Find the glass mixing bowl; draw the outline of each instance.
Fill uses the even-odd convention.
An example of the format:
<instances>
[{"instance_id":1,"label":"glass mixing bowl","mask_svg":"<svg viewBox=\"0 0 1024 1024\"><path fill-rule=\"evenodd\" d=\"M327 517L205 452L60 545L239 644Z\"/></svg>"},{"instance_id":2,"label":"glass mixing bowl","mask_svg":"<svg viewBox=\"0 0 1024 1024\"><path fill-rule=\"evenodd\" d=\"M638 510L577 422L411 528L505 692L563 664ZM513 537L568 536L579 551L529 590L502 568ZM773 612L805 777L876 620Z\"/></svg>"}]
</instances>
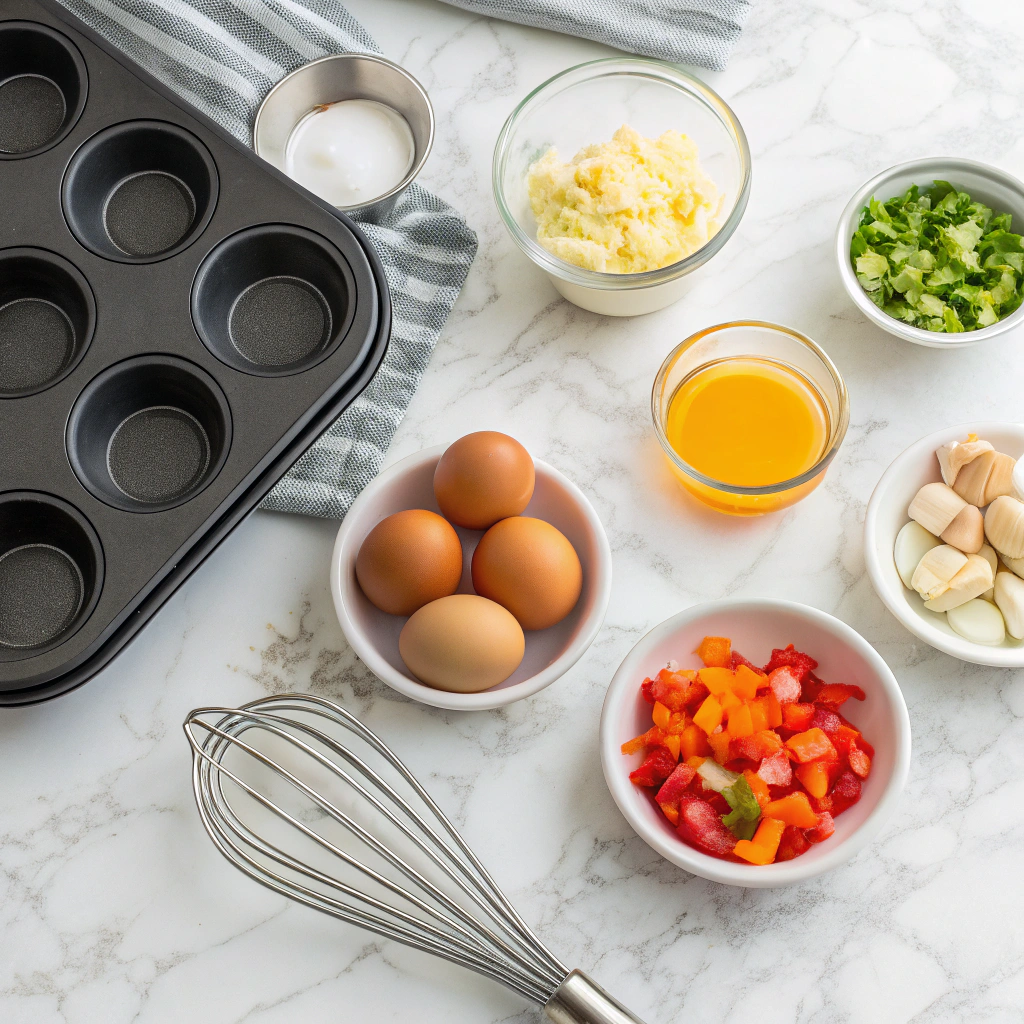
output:
<instances>
[{"instance_id":1,"label":"glass mixing bowl","mask_svg":"<svg viewBox=\"0 0 1024 1024\"><path fill-rule=\"evenodd\" d=\"M711 259L729 240L741 220L748 198L751 178L749 149L743 129L727 104L707 86L672 65L660 61L631 57L617 57L581 64L549 79L526 97L508 119L499 136L493 160L493 190L500 215L517 245L546 273L563 296L582 308L609 315L635 315L663 308L682 297L685 276ZM670 128L683 132L697 143L701 165L723 194L719 231L701 249L682 260L660 269L634 274L617 274L592 271L564 262L547 251L536 241L536 224L527 193L527 173L531 165L553 147L567 160L586 145L605 142L625 123L645 136L655 138Z\"/></svg>"},{"instance_id":2,"label":"glass mixing bowl","mask_svg":"<svg viewBox=\"0 0 1024 1024\"><path fill-rule=\"evenodd\" d=\"M809 338L790 328L759 321L739 321L713 326L686 339L669 354L657 374L652 393L652 414L657 435L675 475L687 490L705 504L727 514L743 516L760 515L793 505L817 487L844 439L849 421L849 398L843 378L824 350ZM762 486L742 486L721 482L706 476L684 461L669 440L667 426L671 403L681 385L707 367L731 360L765 360L780 365L803 381L816 394L826 419L826 434L821 453L813 465L797 477Z\"/></svg>"}]
</instances>

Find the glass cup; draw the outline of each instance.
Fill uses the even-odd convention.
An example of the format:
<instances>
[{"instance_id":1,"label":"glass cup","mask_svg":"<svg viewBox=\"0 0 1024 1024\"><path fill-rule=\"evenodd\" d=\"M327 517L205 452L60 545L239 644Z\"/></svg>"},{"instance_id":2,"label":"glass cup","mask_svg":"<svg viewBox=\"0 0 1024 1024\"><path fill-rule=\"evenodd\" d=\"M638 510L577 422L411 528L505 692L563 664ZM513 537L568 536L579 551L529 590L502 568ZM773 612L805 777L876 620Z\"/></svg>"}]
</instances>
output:
<instances>
[{"instance_id":1,"label":"glass cup","mask_svg":"<svg viewBox=\"0 0 1024 1024\"><path fill-rule=\"evenodd\" d=\"M652 393L652 412L655 430L672 469L685 488L703 503L723 513L740 516L754 516L776 511L795 504L817 487L844 439L849 420L849 399L844 381L830 358L813 340L790 328L761 321L736 321L707 328L682 342L669 354L657 374ZM769 360L792 372L818 395L825 417L825 440L816 463L797 477L762 486L741 486L711 479L684 461L668 440L667 425L670 406L680 386L700 371L726 360Z\"/></svg>"}]
</instances>

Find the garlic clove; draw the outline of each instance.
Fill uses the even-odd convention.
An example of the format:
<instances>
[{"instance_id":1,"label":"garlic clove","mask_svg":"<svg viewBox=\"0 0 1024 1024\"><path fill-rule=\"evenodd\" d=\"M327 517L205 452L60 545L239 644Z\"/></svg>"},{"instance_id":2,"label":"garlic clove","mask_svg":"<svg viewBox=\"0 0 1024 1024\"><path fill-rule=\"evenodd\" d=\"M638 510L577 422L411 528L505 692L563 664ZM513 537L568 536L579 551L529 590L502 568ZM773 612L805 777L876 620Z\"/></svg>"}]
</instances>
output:
<instances>
[{"instance_id":1,"label":"garlic clove","mask_svg":"<svg viewBox=\"0 0 1024 1024\"><path fill-rule=\"evenodd\" d=\"M934 482L925 485L919 490L910 505L908 511L910 518L917 522L927 531L938 536L949 526L966 505L966 501L952 489L943 483Z\"/></svg>"},{"instance_id":2,"label":"garlic clove","mask_svg":"<svg viewBox=\"0 0 1024 1024\"><path fill-rule=\"evenodd\" d=\"M979 507L985 506L997 497L1010 494L1012 489L1012 476L1016 461L1005 454L990 450L982 453L961 468L956 478L954 489L966 501Z\"/></svg>"},{"instance_id":3,"label":"garlic clove","mask_svg":"<svg viewBox=\"0 0 1024 1024\"><path fill-rule=\"evenodd\" d=\"M1016 461L1011 480L1011 495L1019 500L1024 501L1024 459Z\"/></svg>"},{"instance_id":4,"label":"garlic clove","mask_svg":"<svg viewBox=\"0 0 1024 1024\"><path fill-rule=\"evenodd\" d=\"M1006 569L1018 576L1024 578L1024 558L1011 558L1007 556L1001 555L1000 560Z\"/></svg>"},{"instance_id":5,"label":"garlic clove","mask_svg":"<svg viewBox=\"0 0 1024 1024\"><path fill-rule=\"evenodd\" d=\"M1024 558L1024 503L1010 496L1002 495L992 500L985 517L985 534L991 544L1004 558L1017 559Z\"/></svg>"},{"instance_id":6,"label":"garlic clove","mask_svg":"<svg viewBox=\"0 0 1024 1024\"><path fill-rule=\"evenodd\" d=\"M915 570L926 553L931 549L941 544L940 540L922 527L919 523L912 521L904 525L897 536L894 547L894 559L897 571L905 587L913 589L911 581Z\"/></svg>"},{"instance_id":7,"label":"garlic clove","mask_svg":"<svg viewBox=\"0 0 1024 1024\"><path fill-rule=\"evenodd\" d=\"M975 505L966 504L941 534L941 539L946 543L968 554L978 553L984 544L984 518L981 512Z\"/></svg>"},{"instance_id":8,"label":"garlic clove","mask_svg":"<svg viewBox=\"0 0 1024 1024\"><path fill-rule=\"evenodd\" d=\"M988 441L969 440L963 443L955 441L941 447L936 451L941 473L944 481L948 486L952 487L961 468L984 452L993 450L993 446Z\"/></svg>"},{"instance_id":9,"label":"garlic clove","mask_svg":"<svg viewBox=\"0 0 1024 1024\"><path fill-rule=\"evenodd\" d=\"M951 609L979 597L993 585L993 574L991 566L987 560L978 554L972 554L967 557L966 563L949 582L949 588L935 598L925 602L925 609L936 612L947 612Z\"/></svg>"},{"instance_id":10,"label":"garlic clove","mask_svg":"<svg viewBox=\"0 0 1024 1024\"><path fill-rule=\"evenodd\" d=\"M977 553L988 561L992 569L994 579L999 570L999 557L991 545L985 543ZM994 601L994 589L991 588L980 596L984 599Z\"/></svg>"},{"instance_id":11,"label":"garlic clove","mask_svg":"<svg viewBox=\"0 0 1024 1024\"><path fill-rule=\"evenodd\" d=\"M1010 572L1000 572L996 575L995 586L995 601L1004 618L1007 631L1013 639L1024 639L1024 580Z\"/></svg>"},{"instance_id":12,"label":"garlic clove","mask_svg":"<svg viewBox=\"0 0 1024 1024\"><path fill-rule=\"evenodd\" d=\"M912 588L927 600L936 598L949 589L950 581L967 563L967 555L948 545L939 545L926 552L914 572L911 580Z\"/></svg>"},{"instance_id":13,"label":"garlic clove","mask_svg":"<svg viewBox=\"0 0 1024 1024\"><path fill-rule=\"evenodd\" d=\"M947 620L951 628L958 634L971 642L991 646L1001 644L1005 639L1005 626L1002 614L995 605L980 599L974 599L948 611Z\"/></svg>"}]
</instances>

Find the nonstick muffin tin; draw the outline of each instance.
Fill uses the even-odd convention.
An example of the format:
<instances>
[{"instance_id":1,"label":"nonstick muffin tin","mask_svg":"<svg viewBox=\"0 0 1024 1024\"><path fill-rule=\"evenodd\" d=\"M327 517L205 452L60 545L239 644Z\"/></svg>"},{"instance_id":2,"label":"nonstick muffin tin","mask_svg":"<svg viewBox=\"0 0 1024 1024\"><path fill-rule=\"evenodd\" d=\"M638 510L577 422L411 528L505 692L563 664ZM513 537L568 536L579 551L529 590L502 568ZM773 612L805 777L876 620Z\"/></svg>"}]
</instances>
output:
<instances>
[{"instance_id":1,"label":"nonstick muffin tin","mask_svg":"<svg viewBox=\"0 0 1024 1024\"><path fill-rule=\"evenodd\" d=\"M0 706L29 703L58 695L82 683L109 661L365 386L382 359L390 333L390 302L381 264L355 225L281 175L49 0L3 0L0 10L0 607Z\"/></svg>"}]
</instances>

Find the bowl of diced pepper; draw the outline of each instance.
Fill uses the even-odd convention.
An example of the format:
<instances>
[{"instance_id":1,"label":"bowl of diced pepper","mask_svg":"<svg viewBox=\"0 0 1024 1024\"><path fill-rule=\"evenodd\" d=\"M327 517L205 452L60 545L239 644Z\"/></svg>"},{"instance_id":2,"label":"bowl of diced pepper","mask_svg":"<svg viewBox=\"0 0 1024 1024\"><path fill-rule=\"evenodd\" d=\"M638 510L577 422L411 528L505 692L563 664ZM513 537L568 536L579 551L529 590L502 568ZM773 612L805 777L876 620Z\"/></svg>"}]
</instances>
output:
<instances>
[{"instance_id":1,"label":"bowl of diced pepper","mask_svg":"<svg viewBox=\"0 0 1024 1024\"><path fill-rule=\"evenodd\" d=\"M754 887L791 885L830 870L856 854L878 833L896 805L908 774L911 742L908 712L897 682L877 652L849 626L826 613L796 603L768 600L726 600L689 608L653 629L627 655L609 687L601 722L602 764L611 795L630 824L653 849L683 869L716 882Z\"/></svg>"}]
</instances>

